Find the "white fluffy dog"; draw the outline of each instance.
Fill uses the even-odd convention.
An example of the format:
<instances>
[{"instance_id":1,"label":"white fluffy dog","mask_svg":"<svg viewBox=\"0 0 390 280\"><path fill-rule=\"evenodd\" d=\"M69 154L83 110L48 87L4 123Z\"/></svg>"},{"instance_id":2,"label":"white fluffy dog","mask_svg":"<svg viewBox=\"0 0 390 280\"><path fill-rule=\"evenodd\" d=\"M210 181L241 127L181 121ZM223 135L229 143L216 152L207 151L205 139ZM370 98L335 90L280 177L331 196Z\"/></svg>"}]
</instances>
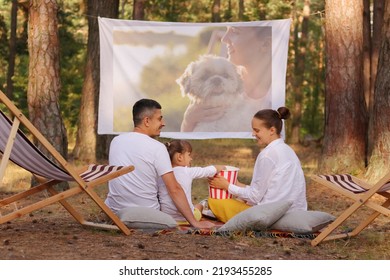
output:
<instances>
[{"instance_id":1,"label":"white fluffy dog","mask_svg":"<svg viewBox=\"0 0 390 280\"><path fill-rule=\"evenodd\" d=\"M212 55L203 55L198 60L190 63L185 70L181 77L176 80L180 86L182 95L190 98L192 104L199 104L204 103L210 106L220 106L224 112L220 119L208 122L198 122L193 131L196 132L224 132L247 131L242 125L242 121L240 119L242 107L242 101L243 83L241 75L243 69L235 65L225 58Z\"/></svg>"}]
</instances>

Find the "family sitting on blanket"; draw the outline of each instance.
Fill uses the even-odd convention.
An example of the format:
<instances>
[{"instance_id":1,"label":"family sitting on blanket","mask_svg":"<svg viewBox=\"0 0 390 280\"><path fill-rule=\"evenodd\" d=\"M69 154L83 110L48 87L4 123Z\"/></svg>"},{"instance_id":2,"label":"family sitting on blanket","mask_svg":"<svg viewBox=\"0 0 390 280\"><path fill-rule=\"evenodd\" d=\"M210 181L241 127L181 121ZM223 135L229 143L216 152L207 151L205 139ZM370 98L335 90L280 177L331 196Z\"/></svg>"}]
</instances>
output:
<instances>
[{"instance_id":1,"label":"family sitting on blanket","mask_svg":"<svg viewBox=\"0 0 390 280\"><path fill-rule=\"evenodd\" d=\"M178 221L186 220L191 226L199 228L213 228L215 224L206 220L200 220L194 214L195 208L185 190L196 175L189 175L190 169L181 169L176 166L189 165L190 159L190 150L174 150L172 146L173 155L172 162L168 151L172 142L166 146L154 138L160 135L161 129L165 126L160 103L150 99L141 99L134 104L133 109L134 130L115 137L111 143L109 155L109 163L115 165L135 165L135 170L109 182L109 191L105 203L116 213L122 209L129 207L145 207L168 212ZM221 221L225 222L235 215L251 206L281 200L289 200L293 201L291 209L307 210L305 178L299 160L294 152L281 138L282 120L289 117L289 109L282 107L277 110L262 110L255 114L252 121L252 129L259 145L266 146L257 157L251 184L247 186L239 182L234 185L221 176L211 177L223 168L220 166L206 167L199 176L209 176L210 183L215 187L227 190L239 199L217 200L208 198L209 207ZM188 163L175 160L182 156L187 156Z\"/></svg>"}]
</instances>

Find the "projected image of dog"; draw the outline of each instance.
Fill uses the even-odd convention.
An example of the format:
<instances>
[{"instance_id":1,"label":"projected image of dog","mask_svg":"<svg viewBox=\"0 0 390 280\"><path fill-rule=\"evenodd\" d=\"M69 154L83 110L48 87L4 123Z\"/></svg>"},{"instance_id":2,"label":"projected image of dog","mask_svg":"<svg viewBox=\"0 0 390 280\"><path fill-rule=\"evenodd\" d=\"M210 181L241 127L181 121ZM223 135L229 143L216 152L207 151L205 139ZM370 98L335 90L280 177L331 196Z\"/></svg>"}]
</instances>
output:
<instances>
[{"instance_id":1,"label":"projected image of dog","mask_svg":"<svg viewBox=\"0 0 390 280\"><path fill-rule=\"evenodd\" d=\"M204 103L210 106L220 107L224 112L222 116L216 120L207 122L199 121L193 130L195 132L209 132L216 131L220 132L227 131L243 131L243 127L240 124L240 109L239 107L243 89L243 84L241 74L242 69L229 61L225 58L211 55L200 56L199 60L190 63L180 78L176 80L180 87L182 95L189 97L191 104L199 104Z\"/></svg>"}]
</instances>

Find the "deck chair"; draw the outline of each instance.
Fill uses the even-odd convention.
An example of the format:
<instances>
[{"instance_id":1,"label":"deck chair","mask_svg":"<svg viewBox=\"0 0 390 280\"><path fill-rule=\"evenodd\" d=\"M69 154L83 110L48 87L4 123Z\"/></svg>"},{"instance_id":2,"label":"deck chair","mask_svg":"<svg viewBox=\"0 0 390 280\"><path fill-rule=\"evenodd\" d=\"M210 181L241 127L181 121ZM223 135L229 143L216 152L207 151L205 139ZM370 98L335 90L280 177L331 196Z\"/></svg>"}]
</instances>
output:
<instances>
[{"instance_id":1,"label":"deck chair","mask_svg":"<svg viewBox=\"0 0 390 280\"><path fill-rule=\"evenodd\" d=\"M0 171L0 184L2 183L6 167L9 160L35 175L39 180L38 186L34 186L27 190L10 196L0 200L0 224L2 224L57 202L61 204L77 221L83 225L98 227L105 229L120 229L124 234L129 235L131 231L126 226L105 204L93 189L93 187L104 184L110 180L134 170L134 166L114 166L93 164L77 169L69 164L61 155L6 96L0 89L0 100L14 117L12 122L0 109L0 154L1 158ZM91 198L112 221L114 225L88 222L66 199L80 193L84 193ZM10 204L16 202L21 202L21 200L44 191L49 195L39 201L31 203L23 207L1 216L1 209ZM58 163L56 163L48 158L35 146L19 128L21 124L41 143ZM57 191L53 186L62 182L76 182L76 186L64 191Z\"/></svg>"},{"instance_id":2,"label":"deck chair","mask_svg":"<svg viewBox=\"0 0 390 280\"><path fill-rule=\"evenodd\" d=\"M372 185L360 179L348 174L320 175L313 175L312 179L316 182L333 190L353 200L353 204L348 207L339 217L330 224L311 242L312 246L316 246L323 241L352 237L357 235L377 218L381 214L388 216L390 216L390 193L388 192L390 189L390 172L382 178L376 184ZM350 217L363 206L368 207L375 212L362 220L358 226L348 233L332 234L338 226L339 227ZM384 202L378 202L378 199L372 199L378 196L384 198Z\"/></svg>"}]
</instances>

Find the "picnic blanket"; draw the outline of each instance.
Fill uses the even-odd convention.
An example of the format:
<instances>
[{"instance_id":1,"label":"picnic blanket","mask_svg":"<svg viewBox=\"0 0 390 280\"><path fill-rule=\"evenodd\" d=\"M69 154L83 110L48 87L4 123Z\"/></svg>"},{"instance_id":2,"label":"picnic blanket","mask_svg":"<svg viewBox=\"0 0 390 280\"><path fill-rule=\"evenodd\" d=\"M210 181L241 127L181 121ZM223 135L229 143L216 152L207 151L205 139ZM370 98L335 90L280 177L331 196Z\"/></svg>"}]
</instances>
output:
<instances>
[{"instance_id":1,"label":"picnic blanket","mask_svg":"<svg viewBox=\"0 0 390 280\"><path fill-rule=\"evenodd\" d=\"M245 237L260 238L264 237L273 238L291 238L308 239L312 240L320 233L314 233L300 234L291 232L287 232L276 230L254 231L255 230L235 231L218 231L218 229L201 229L195 228L188 226L179 226L176 228L166 229L155 231L153 235L159 235L176 233L185 234L197 235L210 236L218 236L231 238L232 237Z\"/></svg>"}]
</instances>

